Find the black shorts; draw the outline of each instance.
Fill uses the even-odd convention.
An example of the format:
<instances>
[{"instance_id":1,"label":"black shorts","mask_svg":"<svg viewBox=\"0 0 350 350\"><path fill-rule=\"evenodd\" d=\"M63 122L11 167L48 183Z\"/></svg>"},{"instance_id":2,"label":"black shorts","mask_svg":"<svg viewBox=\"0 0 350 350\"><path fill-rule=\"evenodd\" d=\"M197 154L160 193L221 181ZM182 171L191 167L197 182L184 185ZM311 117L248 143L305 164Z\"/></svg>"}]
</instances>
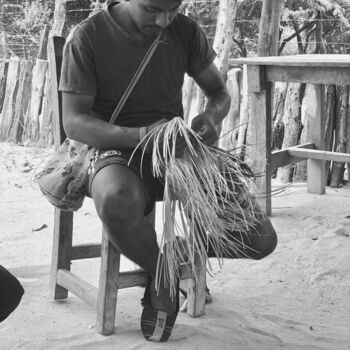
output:
<instances>
[{"instance_id":1,"label":"black shorts","mask_svg":"<svg viewBox=\"0 0 350 350\"><path fill-rule=\"evenodd\" d=\"M153 209L156 201L160 201L163 200L164 185L161 180L153 176L151 165L151 154L146 153L142 156L142 151L137 151L132 155L133 149L105 150L100 149L95 151L94 155L90 163L89 171L88 196L91 197L91 184L98 171L111 164L120 164L129 167L140 178L149 194L150 201L146 204L145 215L148 215Z\"/></svg>"}]
</instances>

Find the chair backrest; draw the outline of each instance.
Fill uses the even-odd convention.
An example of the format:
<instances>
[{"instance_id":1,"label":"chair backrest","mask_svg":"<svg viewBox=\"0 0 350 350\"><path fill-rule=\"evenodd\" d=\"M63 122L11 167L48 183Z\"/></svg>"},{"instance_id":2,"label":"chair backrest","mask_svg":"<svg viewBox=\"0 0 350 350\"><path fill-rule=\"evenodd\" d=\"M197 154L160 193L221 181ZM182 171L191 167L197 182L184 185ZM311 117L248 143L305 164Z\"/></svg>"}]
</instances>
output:
<instances>
[{"instance_id":1,"label":"chair backrest","mask_svg":"<svg viewBox=\"0 0 350 350\"><path fill-rule=\"evenodd\" d=\"M58 88L60 79L63 53L63 49L65 42L65 38L58 36L53 36L49 38L48 47L48 57L50 69L51 83L51 103L53 110L53 114L54 118L53 122L54 130L54 135L55 147L58 148L62 144L66 137L66 135L63 127L62 114L62 95Z\"/></svg>"}]
</instances>

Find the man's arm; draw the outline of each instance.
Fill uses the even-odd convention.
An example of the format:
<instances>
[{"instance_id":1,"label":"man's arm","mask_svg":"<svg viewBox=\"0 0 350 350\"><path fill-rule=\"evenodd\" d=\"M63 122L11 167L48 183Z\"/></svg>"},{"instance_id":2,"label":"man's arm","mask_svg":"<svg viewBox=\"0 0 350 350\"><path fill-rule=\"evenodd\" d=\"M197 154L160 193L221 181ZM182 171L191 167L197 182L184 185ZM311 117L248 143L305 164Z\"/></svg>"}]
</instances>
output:
<instances>
[{"instance_id":1,"label":"man's arm","mask_svg":"<svg viewBox=\"0 0 350 350\"><path fill-rule=\"evenodd\" d=\"M218 137L215 127L222 121L229 111L231 99L221 74L213 62L207 68L194 78L207 97L208 101L204 112L195 117L192 121L191 128L199 134L205 144L210 145L214 144L217 141Z\"/></svg>"},{"instance_id":2,"label":"man's arm","mask_svg":"<svg viewBox=\"0 0 350 350\"><path fill-rule=\"evenodd\" d=\"M63 92L62 97L63 126L68 137L86 144L97 147L106 149L121 148L134 148L139 142L139 128L122 127L110 124L91 115L91 110L95 97L93 96Z\"/></svg>"}]
</instances>

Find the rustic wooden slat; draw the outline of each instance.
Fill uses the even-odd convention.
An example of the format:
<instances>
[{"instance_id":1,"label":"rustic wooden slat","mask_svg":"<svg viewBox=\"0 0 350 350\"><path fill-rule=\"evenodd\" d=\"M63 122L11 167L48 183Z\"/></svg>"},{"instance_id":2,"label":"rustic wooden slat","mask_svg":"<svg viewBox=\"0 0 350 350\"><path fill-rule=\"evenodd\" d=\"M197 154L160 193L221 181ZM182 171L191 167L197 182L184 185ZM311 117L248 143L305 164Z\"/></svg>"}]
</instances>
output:
<instances>
[{"instance_id":1,"label":"rustic wooden slat","mask_svg":"<svg viewBox=\"0 0 350 350\"><path fill-rule=\"evenodd\" d=\"M54 36L49 39L48 46L48 56L51 78L51 102L54 115L54 137L55 147L58 148L62 144L66 137L63 127L61 115L62 111L61 100L61 93L58 89L62 62L63 47L65 42L65 38L61 37Z\"/></svg>"},{"instance_id":2,"label":"rustic wooden slat","mask_svg":"<svg viewBox=\"0 0 350 350\"><path fill-rule=\"evenodd\" d=\"M39 114L40 132L39 144L41 147L45 147L53 145L54 141L53 128L54 123L53 118L53 112L51 106L51 96L50 92L51 84L51 78L49 68L46 73L44 92L43 97L43 101L40 116Z\"/></svg>"},{"instance_id":3,"label":"rustic wooden slat","mask_svg":"<svg viewBox=\"0 0 350 350\"><path fill-rule=\"evenodd\" d=\"M13 122L16 97L18 85L19 72L20 62L17 58L10 59L8 70L6 84L6 89L3 106L2 112L0 118L0 140L5 140L9 135L10 130Z\"/></svg>"},{"instance_id":4,"label":"rustic wooden slat","mask_svg":"<svg viewBox=\"0 0 350 350\"><path fill-rule=\"evenodd\" d=\"M34 62L31 60L20 60L20 70L18 82L18 88L16 96L16 101L14 111L14 119L10 130L9 137L10 140L16 142L21 142L24 130L24 125L27 114L28 116L28 111L30 103L31 95L31 88L32 74Z\"/></svg>"},{"instance_id":5,"label":"rustic wooden slat","mask_svg":"<svg viewBox=\"0 0 350 350\"><path fill-rule=\"evenodd\" d=\"M28 117L26 124L26 129L29 128L26 132L30 137L31 140L36 142L39 141L40 135L40 122L39 118L44 92L46 73L48 66L48 61L42 60L37 59L33 69L31 99L30 107Z\"/></svg>"},{"instance_id":6,"label":"rustic wooden slat","mask_svg":"<svg viewBox=\"0 0 350 350\"><path fill-rule=\"evenodd\" d=\"M101 255L101 244L82 244L80 245L76 245L72 247L71 252L71 260L86 259L100 257Z\"/></svg>"},{"instance_id":7,"label":"rustic wooden slat","mask_svg":"<svg viewBox=\"0 0 350 350\"><path fill-rule=\"evenodd\" d=\"M294 55L278 56L260 57L240 58L230 59L230 65L235 65L235 66L243 64L251 65L284 66L288 65L288 66L329 67L350 67L350 54L306 54L304 55Z\"/></svg>"},{"instance_id":8,"label":"rustic wooden slat","mask_svg":"<svg viewBox=\"0 0 350 350\"><path fill-rule=\"evenodd\" d=\"M60 269L57 273L57 283L63 287L67 289L85 302L90 306L96 309L97 303L97 295L98 293L97 288L88 283L69 271L64 269Z\"/></svg>"},{"instance_id":9,"label":"rustic wooden slat","mask_svg":"<svg viewBox=\"0 0 350 350\"><path fill-rule=\"evenodd\" d=\"M288 148L287 152L290 156L303 159L310 159L323 161L327 160L332 161L343 162L345 163L350 162L350 154L346 153L339 153L327 151L307 149L297 148Z\"/></svg>"},{"instance_id":10,"label":"rustic wooden slat","mask_svg":"<svg viewBox=\"0 0 350 350\"><path fill-rule=\"evenodd\" d=\"M292 148L287 148L282 150L274 151L271 154L270 160L269 165L270 163L271 168L276 168L284 166L289 164L293 162L298 162L303 160L307 158L296 157L292 156L289 152L290 149L294 149L301 148L311 149L315 148L315 144L313 143L307 143L305 144L299 145Z\"/></svg>"},{"instance_id":11,"label":"rustic wooden slat","mask_svg":"<svg viewBox=\"0 0 350 350\"><path fill-rule=\"evenodd\" d=\"M118 289L122 289L130 287L139 286L146 286L148 279L148 275L146 271L142 269L139 269L135 270L127 271L123 272L119 272L118 287Z\"/></svg>"}]
</instances>

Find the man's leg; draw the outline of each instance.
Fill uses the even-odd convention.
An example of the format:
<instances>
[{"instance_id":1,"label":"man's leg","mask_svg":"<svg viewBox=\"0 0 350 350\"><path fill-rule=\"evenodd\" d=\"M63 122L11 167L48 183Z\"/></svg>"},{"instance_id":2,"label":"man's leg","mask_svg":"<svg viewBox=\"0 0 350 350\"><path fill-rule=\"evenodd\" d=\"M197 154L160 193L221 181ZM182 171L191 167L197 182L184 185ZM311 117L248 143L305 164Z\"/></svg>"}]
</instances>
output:
<instances>
[{"instance_id":1,"label":"man's leg","mask_svg":"<svg viewBox=\"0 0 350 350\"><path fill-rule=\"evenodd\" d=\"M151 224L146 221L144 215L145 209L150 197L141 179L131 169L124 165L118 164L109 164L98 171L93 180L91 186L91 195L94 200L97 212L103 223L109 235L111 242L120 250L122 254L146 270L155 281L156 270L159 251L155 231ZM169 291L164 288L161 288L158 296L152 292L152 306L157 309L171 313L175 311L176 305L173 300L171 300Z\"/></svg>"},{"instance_id":2,"label":"man's leg","mask_svg":"<svg viewBox=\"0 0 350 350\"><path fill-rule=\"evenodd\" d=\"M256 224L252 226L248 232L241 232L233 230L225 233L226 237L236 246L236 249L231 249L225 252L222 257L225 258L235 259L244 258L258 260L262 259L273 252L277 244L277 235L268 216L262 211L257 203L255 205L258 220ZM216 257L212 244L209 244L208 257Z\"/></svg>"}]
</instances>

